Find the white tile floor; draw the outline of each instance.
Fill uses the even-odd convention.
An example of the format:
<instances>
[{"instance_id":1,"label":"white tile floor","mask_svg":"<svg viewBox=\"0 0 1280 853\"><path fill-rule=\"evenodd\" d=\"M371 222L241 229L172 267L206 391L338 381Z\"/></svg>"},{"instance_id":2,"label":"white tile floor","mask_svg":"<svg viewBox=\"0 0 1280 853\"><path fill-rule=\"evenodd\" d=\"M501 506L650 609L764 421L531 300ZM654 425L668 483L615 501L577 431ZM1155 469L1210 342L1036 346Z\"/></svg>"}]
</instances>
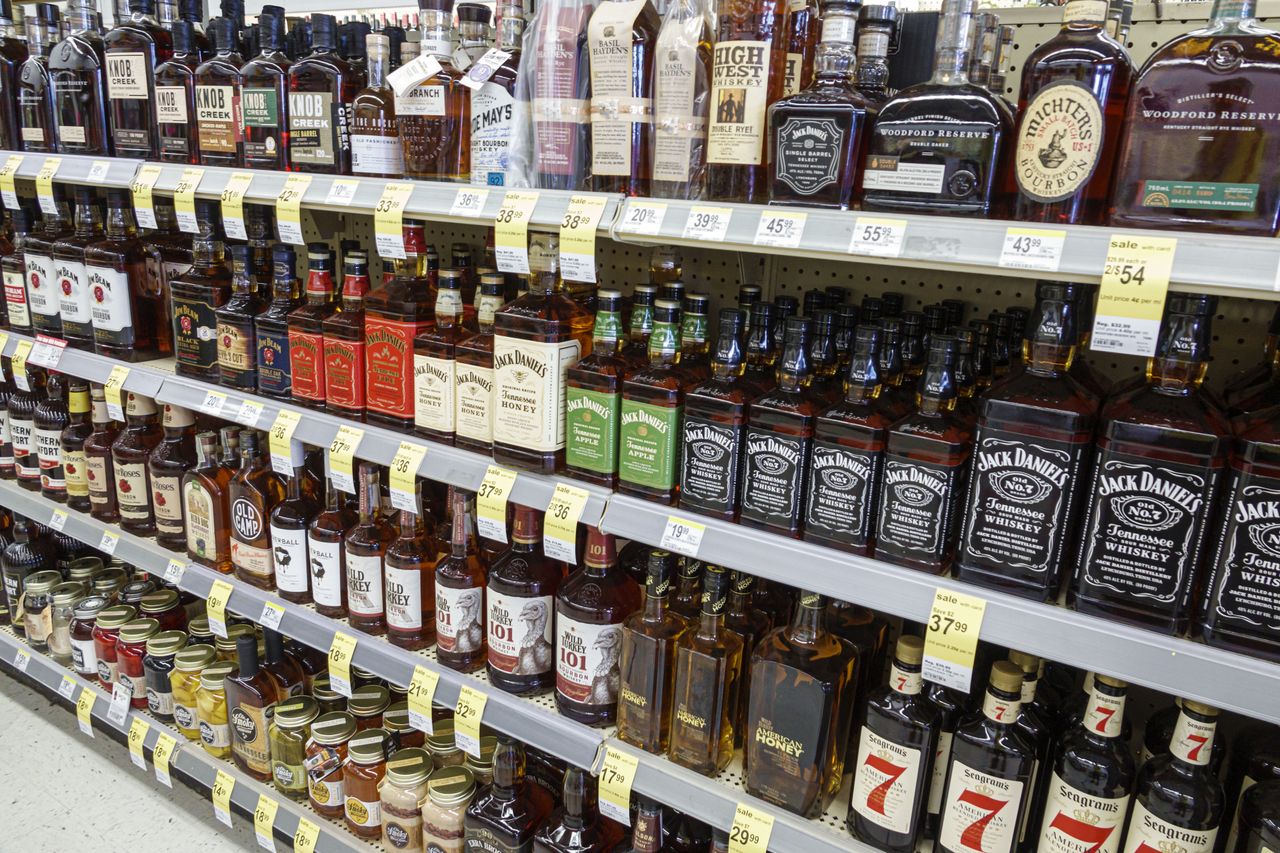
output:
<instances>
[{"instance_id":1,"label":"white tile floor","mask_svg":"<svg viewBox=\"0 0 1280 853\"><path fill-rule=\"evenodd\" d=\"M157 783L151 772L144 774L130 763L126 747L103 735L91 740L79 732L74 714L21 683L0 672L0 765L5 769L5 781L0 787L0 815L28 817L4 822L0 851L45 851L121 853L167 853L176 849L189 853L223 853L258 849L250 823L236 815L234 832L215 822L209 801L178 781L172 791Z\"/></svg>"}]
</instances>

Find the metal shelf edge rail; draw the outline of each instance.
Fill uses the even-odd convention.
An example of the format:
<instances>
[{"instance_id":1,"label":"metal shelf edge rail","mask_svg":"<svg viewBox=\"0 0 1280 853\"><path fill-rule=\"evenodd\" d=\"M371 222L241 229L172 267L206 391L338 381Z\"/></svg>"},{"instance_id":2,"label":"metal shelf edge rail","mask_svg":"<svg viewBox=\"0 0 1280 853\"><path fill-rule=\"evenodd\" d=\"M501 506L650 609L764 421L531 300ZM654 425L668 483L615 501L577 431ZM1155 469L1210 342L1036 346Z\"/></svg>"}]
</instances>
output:
<instances>
[{"instance_id":1,"label":"metal shelf edge rail","mask_svg":"<svg viewBox=\"0 0 1280 853\"><path fill-rule=\"evenodd\" d=\"M309 608L297 606L230 576L200 566L150 540L137 537L27 491L9 481L0 481L0 503L47 526L58 509L68 514L62 532L96 548L107 530L120 536L114 555L161 578L172 559L185 566L178 588L206 599L215 581L224 580L234 588L227 607L230 611L259 623L267 601L279 605L285 611L279 629L288 636L326 653L337 630L358 639L353 664L403 687L409 686L416 664L439 674L435 702L447 707L454 706L464 683L487 694L484 723L575 765L591 768L605 734L552 713L529 701L501 691L426 658L318 614Z\"/></svg>"},{"instance_id":2,"label":"metal shelf edge rail","mask_svg":"<svg viewBox=\"0 0 1280 853\"><path fill-rule=\"evenodd\" d=\"M234 777L236 783L231 794L232 809L251 827L260 794L266 794L280 804L272 828L275 837L291 845L300 820L303 816L319 827L316 849L318 853L368 853L372 848L329 820L313 813L241 772L230 761L222 761L207 754L200 745L189 741L178 731L135 709L130 709L122 727L107 719L112 695L6 632L0 632L0 658L8 668L43 686L69 704L73 714L82 689L89 688L96 696L92 711L95 732L118 735L118 739L126 742L134 718L142 718L150 726L143 744L148 762L147 775L152 775L154 747L163 733L172 737L178 743L170 757L170 774L181 778L191 787L211 791L217 771L221 770ZM64 677L74 682L77 687L70 698L59 693ZM30 656L24 671L16 670L15 659L20 650Z\"/></svg>"},{"instance_id":3,"label":"metal shelf edge rail","mask_svg":"<svg viewBox=\"0 0 1280 853\"><path fill-rule=\"evenodd\" d=\"M618 536L648 543L660 543L669 517L673 515L705 526L697 558L923 623L929 616L936 591L940 588L977 596L987 601L980 633L983 640L1070 664L1270 722L1280 723L1280 664L1084 614L1057 604L1042 604L951 579L931 575L622 495L612 496L600 529Z\"/></svg>"}]
</instances>

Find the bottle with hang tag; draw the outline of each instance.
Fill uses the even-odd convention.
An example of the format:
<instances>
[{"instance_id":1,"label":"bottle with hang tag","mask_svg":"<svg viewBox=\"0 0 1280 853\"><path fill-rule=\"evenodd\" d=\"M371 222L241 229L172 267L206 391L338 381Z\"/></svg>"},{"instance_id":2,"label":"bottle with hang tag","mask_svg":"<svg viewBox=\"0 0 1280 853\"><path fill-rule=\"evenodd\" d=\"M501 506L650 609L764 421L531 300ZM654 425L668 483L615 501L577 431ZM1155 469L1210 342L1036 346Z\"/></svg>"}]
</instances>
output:
<instances>
[{"instance_id":1,"label":"bottle with hang tag","mask_svg":"<svg viewBox=\"0 0 1280 853\"><path fill-rule=\"evenodd\" d=\"M472 125L470 137L470 181L472 185L500 187L505 185L509 160L508 151L514 124L514 95L520 61L523 35L525 25L522 0L502 0L497 4L496 51L506 54L494 67L483 61L475 63L466 71L472 81L488 73L487 79L478 86L472 87L469 94ZM488 8L475 4L487 13Z\"/></svg>"},{"instance_id":2,"label":"bottle with hang tag","mask_svg":"<svg viewBox=\"0 0 1280 853\"><path fill-rule=\"evenodd\" d=\"M372 34L365 37L368 62L368 84L356 95L351 107L352 174L371 177L398 178L404 174L403 153L396 120L394 92L386 80L390 62L390 43L386 35Z\"/></svg>"},{"instance_id":3,"label":"bottle with hang tag","mask_svg":"<svg viewBox=\"0 0 1280 853\"><path fill-rule=\"evenodd\" d=\"M219 463L218 455L218 435L212 432L203 432L196 436L196 464L182 476L182 511L185 519L186 553L191 560L226 574L231 573L229 485L233 472Z\"/></svg>"}]
</instances>

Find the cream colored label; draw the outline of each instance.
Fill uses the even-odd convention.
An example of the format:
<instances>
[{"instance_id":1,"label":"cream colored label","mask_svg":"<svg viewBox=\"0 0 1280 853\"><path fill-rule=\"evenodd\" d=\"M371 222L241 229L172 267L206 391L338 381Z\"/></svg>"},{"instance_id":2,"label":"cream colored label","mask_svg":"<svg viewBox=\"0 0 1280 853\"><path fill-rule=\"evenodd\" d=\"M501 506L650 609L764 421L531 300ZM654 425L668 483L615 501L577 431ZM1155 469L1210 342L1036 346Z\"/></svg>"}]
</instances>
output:
<instances>
[{"instance_id":1,"label":"cream colored label","mask_svg":"<svg viewBox=\"0 0 1280 853\"><path fill-rule=\"evenodd\" d=\"M445 359L414 355L415 427L447 433L454 432L455 416L456 362L452 359Z\"/></svg>"},{"instance_id":2,"label":"cream colored label","mask_svg":"<svg viewBox=\"0 0 1280 853\"><path fill-rule=\"evenodd\" d=\"M152 478L153 504L157 525L161 532L179 534L183 533L183 519L181 485L181 478L174 476L157 476Z\"/></svg>"},{"instance_id":3,"label":"cream colored label","mask_svg":"<svg viewBox=\"0 0 1280 853\"><path fill-rule=\"evenodd\" d=\"M915 695L921 693L923 686L922 671L905 671L899 668L896 663L891 663L890 687L897 692L909 695Z\"/></svg>"},{"instance_id":4,"label":"cream colored label","mask_svg":"<svg viewBox=\"0 0 1280 853\"><path fill-rule=\"evenodd\" d=\"M438 117L446 115L446 108L445 87L438 85L429 85L424 84L413 87L404 94L395 96L396 116L429 116Z\"/></svg>"},{"instance_id":5,"label":"cream colored label","mask_svg":"<svg viewBox=\"0 0 1280 853\"><path fill-rule=\"evenodd\" d=\"M213 516L213 507L211 495L197 482L193 481L186 484L183 491L187 536L187 548L189 555L214 561L217 552Z\"/></svg>"},{"instance_id":6,"label":"cream colored label","mask_svg":"<svg viewBox=\"0 0 1280 853\"><path fill-rule=\"evenodd\" d=\"M783 87L783 98L799 93L802 73L803 58L802 54L788 52L785 64Z\"/></svg>"},{"instance_id":7,"label":"cream colored label","mask_svg":"<svg viewBox=\"0 0 1280 853\"><path fill-rule=\"evenodd\" d=\"M553 596L514 596L501 594L490 587L487 591L487 617L485 621L488 642L487 653L489 665L502 672L520 675L533 675L551 671L554 664L554 619L555 605Z\"/></svg>"},{"instance_id":8,"label":"cream colored label","mask_svg":"<svg viewBox=\"0 0 1280 853\"><path fill-rule=\"evenodd\" d=\"M1019 715L1021 705L1020 701L1011 701L1000 698L989 690L984 695L983 712L991 720L1002 723L1013 723Z\"/></svg>"},{"instance_id":9,"label":"cream colored label","mask_svg":"<svg viewBox=\"0 0 1280 853\"><path fill-rule=\"evenodd\" d=\"M423 608L422 573L416 569L403 569L387 565L385 569L386 615L388 626L401 630L417 630L423 627Z\"/></svg>"},{"instance_id":10,"label":"cream colored label","mask_svg":"<svg viewBox=\"0 0 1280 853\"><path fill-rule=\"evenodd\" d=\"M233 536L230 541L231 559L233 565L243 571L260 578L267 578L272 574L273 564L270 550L245 543Z\"/></svg>"},{"instance_id":11,"label":"cream colored label","mask_svg":"<svg viewBox=\"0 0 1280 853\"><path fill-rule=\"evenodd\" d=\"M458 363L455 389L455 428L457 436L487 443L492 440L493 369Z\"/></svg>"},{"instance_id":12,"label":"cream colored label","mask_svg":"<svg viewBox=\"0 0 1280 853\"><path fill-rule=\"evenodd\" d=\"M84 144L86 141L86 132L84 126L58 124L59 142L66 144Z\"/></svg>"},{"instance_id":13,"label":"cream colored label","mask_svg":"<svg viewBox=\"0 0 1280 853\"><path fill-rule=\"evenodd\" d=\"M943 809L939 840L943 848L954 851L974 851L978 853L1011 853L1017 840L1017 827L1024 787L1024 782L999 778L967 766L958 761L953 761Z\"/></svg>"},{"instance_id":14,"label":"cream colored label","mask_svg":"<svg viewBox=\"0 0 1280 853\"><path fill-rule=\"evenodd\" d=\"M763 161L763 145L768 91L770 44L764 41L725 41L714 47L713 72L707 152L708 162L743 165L760 165Z\"/></svg>"},{"instance_id":15,"label":"cream colored label","mask_svg":"<svg viewBox=\"0 0 1280 853\"><path fill-rule=\"evenodd\" d=\"M342 569L342 543L321 541L308 536L308 549L310 560L310 570L313 596L317 604L328 607L337 607L342 605L342 592L344 581Z\"/></svg>"},{"instance_id":16,"label":"cream colored label","mask_svg":"<svg viewBox=\"0 0 1280 853\"><path fill-rule=\"evenodd\" d=\"M233 750L245 763L250 769L261 774L269 774L271 770L268 709L241 703L229 711L229 722L234 735Z\"/></svg>"},{"instance_id":17,"label":"cream colored label","mask_svg":"<svg viewBox=\"0 0 1280 853\"><path fill-rule=\"evenodd\" d=\"M1107 19L1108 3L1103 0L1071 0L1064 5L1062 21L1066 23L1077 22L1093 22L1101 24Z\"/></svg>"},{"instance_id":18,"label":"cream colored label","mask_svg":"<svg viewBox=\"0 0 1280 853\"><path fill-rule=\"evenodd\" d=\"M1104 120L1101 105L1089 87L1076 81L1064 79L1043 88L1033 97L1020 117L1015 153L1015 173L1020 191L1035 201L1049 203L1064 200L1078 193L1093 175L1102 153L1104 138Z\"/></svg>"},{"instance_id":19,"label":"cream colored label","mask_svg":"<svg viewBox=\"0 0 1280 853\"><path fill-rule=\"evenodd\" d=\"M597 5L588 27L588 43L592 91L591 110L592 170L595 174L626 176L632 172L631 147L633 124L650 121L652 106L650 99L634 97L632 28L636 19L650 0L612 0Z\"/></svg>"},{"instance_id":20,"label":"cream colored label","mask_svg":"<svg viewBox=\"0 0 1280 853\"><path fill-rule=\"evenodd\" d=\"M117 671L117 680L129 690L130 694L133 699L145 699L146 695L145 676L131 676L123 672ZM27 626L29 632L31 626Z\"/></svg>"},{"instance_id":21,"label":"cream colored label","mask_svg":"<svg viewBox=\"0 0 1280 853\"><path fill-rule=\"evenodd\" d=\"M858 756L854 771L851 807L867 820L896 833L905 833L909 831L913 813L916 807L915 796L918 787L923 756L920 750L896 744L881 737L864 725L861 734Z\"/></svg>"},{"instance_id":22,"label":"cream colored label","mask_svg":"<svg viewBox=\"0 0 1280 853\"><path fill-rule=\"evenodd\" d=\"M485 643L484 618L484 590L476 588L461 589L438 584L436 588L437 638L438 647L446 652L461 653L475 652L483 648Z\"/></svg>"},{"instance_id":23,"label":"cream colored label","mask_svg":"<svg viewBox=\"0 0 1280 853\"><path fill-rule=\"evenodd\" d=\"M1127 829L1124 853L1136 853L1141 850L1171 851L1178 853L1208 853L1213 849L1218 829L1202 830L1189 829L1172 825L1151 813L1140 800L1134 803Z\"/></svg>"},{"instance_id":24,"label":"cream colored label","mask_svg":"<svg viewBox=\"0 0 1280 853\"><path fill-rule=\"evenodd\" d=\"M308 589L308 564L306 538L306 530L283 529L273 524L270 528L273 547L273 555L276 572L276 585L282 591L305 593Z\"/></svg>"},{"instance_id":25,"label":"cream colored label","mask_svg":"<svg viewBox=\"0 0 1280 853\"><path fill-rule=\"evenodd\" d=\"M1084 720L1084 725L1089 731L1107 738L1118 737L1121 733L1126 696L1117 697L1104 694L1095 688L1091 693Z\"/></svg>"},{"instance_id":26,"label":"cream colored label","mask_svg":"<svg viewBox=\"0 0 1280 853\"><path fill-rule=\"evenodd\" d=\"M1240 809L1243 802L1244 795L1252 786L1256 784L1256 780L1250 776L1246 775L1243 780L1229 827L1229 834L1224 851L1235 851L1239 828ZM1264 847L1262 853L1267 853L1267 848Z\"/></svg>"},{"instance_id":27,"label":"cream colored label","mask_svg":"<svg viewBox=\"0 0 1280 853\"><path fill-rule=\"evenodd\" d=\"M122 53L108 52L106 56L107 83L109 98L113 100L122 99L136 99L145 100L149 98L148 83L147 56L142 53Z\"/></svg>"},{"instance_id":28,"label":"cream colored label","mask_svg":"<svg viewBox=\"0 0 1280 853\"><path fill-rule=\"evenodd\" d=\"M346 565L348 604L350 611L354 614L371 617L381 616L384 612L383 585L383 560L379 555L365 556L353 554L348 550L346 554Z\"/></svg>"},{"instance_id":29,"label":"cream colored label","mask_svg":"<svg viewBox=\"0 0 1280 853\"><path fill-rule=\"evenodd\" d=\"M117 478L116 486L117 500L122 518L129 520L147 520L151 511L148 484L147 466L143 463L120 463L115 466Z\"/></svg>"},{"instance_id":30,"label":"cream colored label","mask_svg":"<svg viewBox=\"0 0 1280 853\"><path fill-rule=\"evenodd\" d=\"M164 87L156 87L155 101L157 122L161 124L179 124L184 125L189 122L185 87Z\"/></svg>"},{"instance_id":31,"label":"cream colored label","mask_svg":"<svg viewBox=\"0 0 1280 853\"><path fill-rule=\"evenodd\" d=\"M1170 744L1170 750L1173 756L1194 765L1201 766L1208 765L1211 759L1216 722L1205 723L1192 719L1185 711L1181 711Z\"/></svg>"},{"instance_id":32,"label":"cream colored label","mask_svg":"<svg viewBox=\"0 0 1280 853\"><path fill-rule=\"evenodd\" d=\"M343 780L331 781L309 779L308 788L310 799L317 804L327 806L334 806L345 801Z\"/></svg>"},{"instance_id":33,"label":"cream colored label","mask_svg":"<svg viewBox=\"0 0 1280 853\"><path fill-rule=\"evenodd\" d=\"M1128 796L1108 799L1092 796L1070 786L1054 772L1047 797L1037 853L1118 853L1129 800Z\"/></svg>"},{"instance_id":34,"label":"cream colored label","mask_svg":"<svg viewBox=\"0 0 1280 853\"><path fill-rule=\"evenodd\" d=\"M360 800L354 797L347 797L345 801L345 813L348 820L357 825L364 827L377 827L381 825L381 805L379 800L369 801Z\"/></svg>"},{"instance_id":35,"label":"cream colored label","mask_svg":"<svg viewBox=\"0 0 1280 853\"><path fill-rule=\"evenodd\" d=\"M62 457L67 493L71 497L87 497L89 493L89 483L87 473L88 466L86 454L81 450L67 450L64 445Z\"/></svg>"},{"instance_id":36,"label":"cream colored label","mask_svg":"<svg viewBox=\"0 0 1280 853\"><path fill-rule=\"evenodd\" d=\"M104 505L109 502L111 491L115 486L110 481L106 458L101 456L88 457L87 465L91 503L97 505Z\"/></svg>"},{"instance_id":37,"label":"cream colored label","mask_svg":"<svg viewBox=\"0 0 1280 853\"><path fill-rule=\"evenodd\" d=\"M698 79L705 75L697 54L704 19L700 15L682 19L673 17L665 22L658 37L656 55L654 89L655 132L653 136L653 180L684 184L690 181L694 146L701 144L706 125L705 104L702 115L695 115L695 98L699 82L705 87L709 81Z\"/></svg>"},{"instance_id":38,"label":"cream colored label","mask_svg":"<svg viewBox=\"0 0 1280 853\"><path fill-rule=\"evenodd\" d=\"M494 336L494 440L530 450L552 451L564 448L565 380L568 368L579 359L580 345L576 340L554 343L526 341L504 336Z\"/></svg>"}]
</instances>

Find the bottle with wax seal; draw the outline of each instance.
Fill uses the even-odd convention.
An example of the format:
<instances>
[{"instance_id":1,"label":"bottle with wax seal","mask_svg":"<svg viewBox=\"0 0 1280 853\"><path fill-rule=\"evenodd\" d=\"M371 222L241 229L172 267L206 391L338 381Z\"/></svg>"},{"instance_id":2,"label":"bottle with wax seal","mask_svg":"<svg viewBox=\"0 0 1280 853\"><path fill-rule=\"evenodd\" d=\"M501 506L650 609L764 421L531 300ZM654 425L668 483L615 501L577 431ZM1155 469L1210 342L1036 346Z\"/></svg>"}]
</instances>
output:
<instances>
[{"instance_id":1,"label":"bottle with wax seal","mask_svg":"<svg viewBox=\"0 0 1280 853\"><path fill-rule=\"evenodd\" d=\"M160 161L182 164L194 164L200 161L198 126L196 121L195 72L202 60L195 42L196 32L191 22L179 21L173 23L172 35L174 51L170 59L157 67L155 74L156 116Z\"/></svg>"},{"instance_id":2,"label":"bottle with wax seal","mask_svg":"<svg viewBox=\"0 0 1280 853\"><path fill-rule=\"evenodd\" d=\"M542 513L531 507L515 506L511 548L494 560L489 569L486 595L487 617L487 669L490 682L512 694L529 695L546 692L555 685L555 597L563 575L563 566L542 554Z\"/></svg>"},{"instance_id":3,"label":"bottle with wax seal","mask_svg":"<svg viewBox=\"0 0 1280 853\"><path fill-rule=\"evenodd\" d=\"M305 289L305 303L289 313L287 322L289 331L289 357L292 373L290 394L293 402L311 409L325 410L326 392L323 322L338 310L334 297L334 277L333 257L327 243L315 242L307 244L308 274Z\"/></svg>"},{"instance_id":4,"label":"bottle with wax seal","mask_svg":"<svg viewBox=\"0 0 1280 853\"><path fill-rule=\"evenodd\" d=\"M193 262L191 268L171 281L173 335L176 360L175 370L179 375L214 382L218 377L217 318L214 311L230 298L232 274L225 258L224 237L217 203L211 201L196 200L196 211L199 230L192 240Z\"/></svg>"},{"instance_id":5,"label":"bottle with wax seal","mask_svg":"<svg viewBox=\"0 0 1280 853\"><path fill-rule=\"evenodd\" d=\"M291 169L295 171L339 175L351 173L351 152L347 111L359 87L356 70L337 51L337 22L332 15L314 14L310 16L311 52L291 65L288 70L288 156Z\"/></svg>"}]
</instances>

